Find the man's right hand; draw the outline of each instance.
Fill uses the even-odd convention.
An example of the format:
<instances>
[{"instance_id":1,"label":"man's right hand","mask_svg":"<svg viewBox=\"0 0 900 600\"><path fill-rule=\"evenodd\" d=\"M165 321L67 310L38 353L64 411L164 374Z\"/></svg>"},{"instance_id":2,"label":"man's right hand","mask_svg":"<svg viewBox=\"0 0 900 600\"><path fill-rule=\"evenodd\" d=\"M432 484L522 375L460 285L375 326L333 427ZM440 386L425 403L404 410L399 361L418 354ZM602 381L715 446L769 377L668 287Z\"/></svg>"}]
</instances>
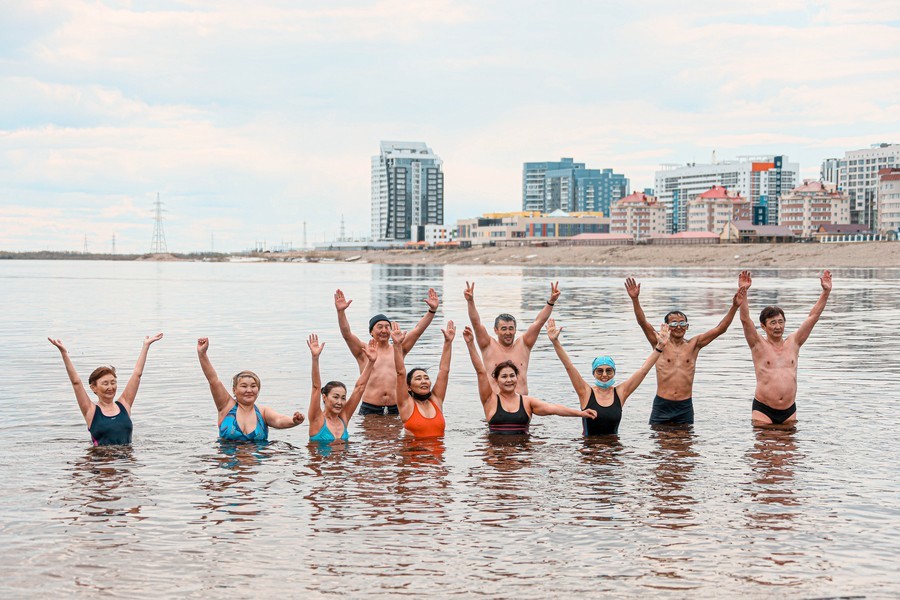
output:
<instances>
[{"instance_id":1,"label":"man's right hand","mask_svg":"<svg viewBox=\"0 0 900 600\"><path fill-rule=\"evenodd\" d=\"M334 294L334 299L335 307L338 312L343 312L349 307L353 300L346 300L342 291L343 290L338 289Z\"/></svg>"},{"instance_id":2,"label":"man's right hand","mask_svg":"<svg viewBox=\"0 0 900 600\"><path fill-rule=\"evenodd\" d=\"M638 299L640 291L640 284L636 283L634 278L628 277L625 282L625 286L628 294L632 299Z\"/></svg>"},{"instance_id":3,"label":"man's right hand","mask_svg":"<svg viewBox=\"0 0 900 600\"><path fill-rule=\"evenodd\" d=\"M475 283L473 282L470 284L467 280L466 284L466 288L464 292L464 297L466 301L470 303L474 301L474 289Z\"/></svg>"}]
</instances>

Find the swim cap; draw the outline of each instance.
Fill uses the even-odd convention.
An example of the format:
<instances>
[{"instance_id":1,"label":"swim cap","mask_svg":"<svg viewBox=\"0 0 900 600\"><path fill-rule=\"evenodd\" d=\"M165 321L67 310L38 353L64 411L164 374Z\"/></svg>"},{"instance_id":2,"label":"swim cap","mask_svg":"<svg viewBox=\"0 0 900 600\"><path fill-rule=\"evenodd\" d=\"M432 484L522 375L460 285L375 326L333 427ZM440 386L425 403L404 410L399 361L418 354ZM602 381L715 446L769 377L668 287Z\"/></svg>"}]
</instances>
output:
<instances>
[{"instance_id":1,"label":"swim cap","mask_svg":"<svg viewBox=\"0 0 900 600\"><path fill-rule=\"evenodd\" d=\"M591 373L599 367L604 365L610 367L614 370L616 370L616 366L614 360L609 356L598 356L593 360L592 364Z\"/></svg>"},{"instance_id":2,"label":"swim cap","mask_svg":"<svg viewBox=\"0 0 900 600\"><path fill-rule=\"evenodd\" d=\"M379 313L372 317L369 322L369 332L371 333L375 325L379 322L384 321L390 323L390 319L385 315Z\"/></svg>"}]
</instances>

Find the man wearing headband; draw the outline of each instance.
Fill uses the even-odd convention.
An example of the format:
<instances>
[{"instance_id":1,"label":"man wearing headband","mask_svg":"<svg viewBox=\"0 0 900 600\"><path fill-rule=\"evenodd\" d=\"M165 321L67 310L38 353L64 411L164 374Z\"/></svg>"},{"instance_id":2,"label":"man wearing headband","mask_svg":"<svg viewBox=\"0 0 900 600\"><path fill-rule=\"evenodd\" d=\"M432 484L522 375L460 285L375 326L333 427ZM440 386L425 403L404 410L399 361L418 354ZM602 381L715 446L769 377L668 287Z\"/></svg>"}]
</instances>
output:
<instances>
[{"instance_id":1,"label":"man wearing headband","mask_svg":"<svg viewBox=\"0 0 900 600\"><path fill-rule=\"evenodd\" d=\"M720 322L713 329L692 338L685 337L689 326L687 318L683 312L677 310L669 312L664 318L664 323L668 325L670 332L670 338L655 366L657 378L657 393L654 400L649 424L691 424L695 421L692 400L692 388L699 351L725 332L731 324L746 293L746 289L739 286L728 312ZM626 290L632 301L634 313L637 321L651 345L656 347L658 340L657 332L645 316L639 301L640 285L630 276L625 283Z\"/></svg>"},{"instance_id":2,"label":"man wearing headband","mask_svg":"<svg viewBox=\"0 0 900 600\"><path fill-rule=\"evenodd\" d=\"M391 322L387 315L378 313L369 320L369 331L371 338L375 340L378 357L364 393L358 414L399 414L396 395L397 384L393 350L390 341ZM368 358L365 353L366 343L352 333L346 314L346 310L352 302L344 297L343 293L339 288L334 295L335 304L341 334L351 352L356 359L361 373L368 363ZM439 305L439 298L434 289L429 289L428 296L424 301L429 308L414 328L407 333L402 343L402 354L406 356L433 320Z\"/></svg>"},{"instance_id":3,"label":"man wearing headband","mask_svg":"<svg viewBox=\"0 0 900 600\"><path fill-rule=\"evenodd\" d=\"M488 373L492 373L496 365L511 360L519 370L516 389L519 394L528 395L527 370L531 352L544 325L547 321L560 294L557 283L551 283L551 292L549 298L525 333L516 339L516 320L512 315L504 313L496 317L494 325L495 339L490 336L486 328L482 323L474 302L474 283L466 282L465 298L467 303L469 317L474 331L476 341L481 351L484 365Z\"/></svg>"}]
</instances>

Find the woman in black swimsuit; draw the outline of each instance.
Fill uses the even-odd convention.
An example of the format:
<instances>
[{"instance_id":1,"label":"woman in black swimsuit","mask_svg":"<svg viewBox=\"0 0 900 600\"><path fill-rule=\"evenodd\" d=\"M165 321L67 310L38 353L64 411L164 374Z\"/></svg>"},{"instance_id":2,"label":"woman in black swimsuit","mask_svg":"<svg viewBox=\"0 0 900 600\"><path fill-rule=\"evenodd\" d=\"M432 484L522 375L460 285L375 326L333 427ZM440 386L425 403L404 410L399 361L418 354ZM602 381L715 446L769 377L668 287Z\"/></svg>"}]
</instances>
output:
<instances>
[{"instance_id":1,"label":"woman in black swimsuit","mask_svg":"<svg viewBox=\"0 0 900 600\"><path fill-rule=\"evenodd\" d=\"M639 370L622 383L615 384L615 364L611 357L597 357L592 366L596 385L589 385L581 376L559 340L563 327L557 328L554 320L550 319L546 326L547 334L567 372L583 409L593 409L597 417L583 420L583 435L587 436L617 434L622 414L622 407L627 399L638 387L659 358L669 338L669 328L667 324L661 325L656 346Z\"/></svg>"},{"instance_id":2,"label":"woman in black swimsuit","mask_svg":"<svg viewBox=\"0 0 900 600\"><path fill-rule=\"evenodd\" d=\"M474 333L468 325L463 332L463 336L469 350L470 357L478 378L479 394L489 427L490 433L503 434L527 434L532 414L543 416L552 415L591 418L596 418L597 414L593 409L576 410L565 406L544 402L536 398L516 393L517 377L520 369L511 361L505 361L498 364L492 374L493 382L488 376L482 360L475 347Z\"/></svg>"}]
</instances>

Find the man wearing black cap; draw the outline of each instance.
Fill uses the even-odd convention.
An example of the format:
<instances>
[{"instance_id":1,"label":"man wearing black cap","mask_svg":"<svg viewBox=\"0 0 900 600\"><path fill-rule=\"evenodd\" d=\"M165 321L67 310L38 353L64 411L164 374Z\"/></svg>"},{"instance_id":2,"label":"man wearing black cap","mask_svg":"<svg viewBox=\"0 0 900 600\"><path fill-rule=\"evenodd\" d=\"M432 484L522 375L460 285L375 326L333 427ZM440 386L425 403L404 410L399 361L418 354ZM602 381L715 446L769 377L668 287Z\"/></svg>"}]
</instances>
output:
<instances>
[{"instance_id":1,"label":"man wearing black cap","mask_svg":"<svg viewBox=\"0 0 900 600\"><path fill-rule=\"evenodd\" d=\"M396 375L393 349L390 343L391 320L385 315L378 313L369 320L369 333L375 341L379 356L368 382L359 411L359 415L376 414L398 414L396 394ZM340 331L351 352L356 359L361 373L368 361L364 351L366 344L352 333L345 311L353 301L345 299L343 292L339 288L334 295ZM402 350L404 358L433 320L439 305L439 298L434 289L429 289L428 297L424 300L428 307L427 311L414 328L407 333L403 342Z\"/></svg>"}]
</instances>

